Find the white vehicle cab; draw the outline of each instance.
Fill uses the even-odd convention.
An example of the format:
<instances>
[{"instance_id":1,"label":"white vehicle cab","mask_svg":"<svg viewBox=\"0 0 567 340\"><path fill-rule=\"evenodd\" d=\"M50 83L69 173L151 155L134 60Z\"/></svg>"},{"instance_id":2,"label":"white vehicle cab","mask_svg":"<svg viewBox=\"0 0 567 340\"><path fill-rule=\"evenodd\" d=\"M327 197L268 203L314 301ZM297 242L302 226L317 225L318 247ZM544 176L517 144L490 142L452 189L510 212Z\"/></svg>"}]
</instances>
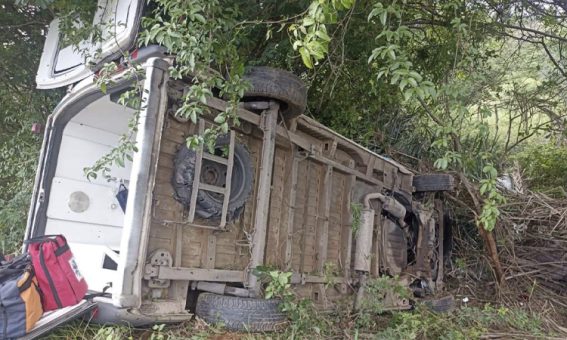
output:
<instances>
[{"instance_id":1,"label":"white vehicle cab","mask_svg":"<svg viewBox=\"0 0 567 340\"><path fill-rule=\"evenodd\" d=\"M98 304L97 316L100 321L121 320L135 324L157 321L132 314L120 315L128 310L109 306L132 306L140 303L133 296L140 298L139 285L141 268L136 262L141 246L140 214L134 212L144 211L144 207L151 163L151 147L143 147L122 167L112 167L111 172L120 180L108 183L105 179L86 180L83 168L91 166L101 157L118 144L121 135L128 132L128 123L135 110L115 103L120 92L133 86L134 81L118 74L113 77L114 86L104 95L93 81L95 71L108 61L118 59L123 51L131 50L135 42L144 1L132 0L109 0L100 2L93 24L103 22L112 30L98 46L83 45L80 52L69 46L61 46L58 20L52 21L46 40L36 80L39 89L72 86L48 119L45 132L26 231L26 239L39 235L64 234L68 240L80 269L87 281L92 292L106 293L91 300L84 300L80 304L45 314L29 336L39 336L62 323L91 311ZM144 85L144 107L140 113L139 125L140 130L136 138L138 145L147 145L145 139L153 140L165 100L161 95L169 65L165 60L147 58L153 54L163 55L160 49L150 48L144 65L145 77L139 81ZM124 214L115 196L120 182L129 186L131 199ZM99 50L98 59L89 61L91 68L86 66L84 51ZM106 313L105 306L113 309Z\"/></svg>"},{"instance_id":2,"label":"white vehicle cab","mask_svg":"<svg viewBox=\"0 0 567 340\"><path fill-rule=\"evenodd\" d=\"M228 329L275 330L285 324L286 317L278 308L278 301L260 299L262 283L252 270L263 265L292 273L291 283L297 294L327 308L344 295L363 298L365 279L382 275L398 275L420 296L442 286L444 258L446 251L442 204L434 192L453 188L450 175L417 176L396 162L368 150L302 114L306 106L306 88L297 77L287 72L261 67L251 68L246 76L252 87L238 112L241 123L216 141L215 153L187 149L185 139L214 124L214 116L228 104L220 98L208 98L209 111L195 123L178 120L171 114L189 84L167 78L171 61L158 48L148 47L137 54L146 74L141 79L127 79L125 71L116 75L104 94L93 81L93 74L105 61L117 59L119 52L133 48L143 1L110 0L100 2L100 12L94 22L113 19L117 30L103 46L98 60L91 60L89 69L73 49L60 45L56 21L50 28L37 78L38 88L73 86L48 119L25 238L62 233L67 239L90 289L99 295L46 317L37 325L38 333L94 308L98 311L89 315L93 321L138 324L184 321L195 313L210 322L222 321ZM128 121L136 111L116 103L117 96L137 83L143 86L143 101L135 140L138 150L124 166L108 169L117 180L87 179L83 170L118 145L120 136L128 132ZM409 301L389 294L385 304L394 310L410 308ZM122 183L129 189L124 213L115 197ZM359 226L353 227L354 205L360 205ZM325 275L326 267L335 267L332 279Z\"/></svg>"}]
</instances>

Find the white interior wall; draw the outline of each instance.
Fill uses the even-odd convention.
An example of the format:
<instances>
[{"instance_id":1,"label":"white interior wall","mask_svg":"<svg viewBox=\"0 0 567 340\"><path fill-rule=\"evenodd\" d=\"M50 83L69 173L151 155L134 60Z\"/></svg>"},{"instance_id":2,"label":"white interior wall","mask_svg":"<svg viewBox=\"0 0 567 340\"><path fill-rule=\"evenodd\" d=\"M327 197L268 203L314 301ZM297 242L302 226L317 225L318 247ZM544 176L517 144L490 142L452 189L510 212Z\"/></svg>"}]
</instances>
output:
<instances>
[{"instance_id":1,"label":"white interior wall","mask_svg":"<svg viewBox=\"0 0 567 340\"><path fill-rule=\"evenodd\" d=\"M64 130L55 174L50 193L45 234L62 234L67 238L82 273L85 277L90 289L100 292L108 283L113 281L114 270L103 269L103 262L106 254L119 249L124 215L115 196L119 186L119 182L108 182L99 175L97 179L89 181L85 177L83 168L91 166L117 144L121 135L128 131L128 121L134 111L112 102L106 96L89 105L69 122ZM88 198L88 207L82 212L72 211L69 205L71 194L75 192L83 192ZM111 175L128 182L132 163L126 161L125 168L111 166Z\"/></svg>"}]
</instances>

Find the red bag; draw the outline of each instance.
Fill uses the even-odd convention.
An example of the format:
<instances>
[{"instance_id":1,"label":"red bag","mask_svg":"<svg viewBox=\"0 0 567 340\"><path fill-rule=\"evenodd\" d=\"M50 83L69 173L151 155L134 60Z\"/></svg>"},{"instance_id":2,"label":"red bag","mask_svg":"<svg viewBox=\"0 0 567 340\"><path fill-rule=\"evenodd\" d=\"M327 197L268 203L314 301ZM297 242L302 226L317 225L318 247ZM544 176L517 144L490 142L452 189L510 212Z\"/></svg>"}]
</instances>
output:
<instances>
[{"instance_id":1,"label":"red bag","mask_svg":"<svg viewBox=\"0 0 567 340\"><path fill-rule=\"evenodd\" d=\"M72 253L63 235L46 235L39 237L33 238L26 241L29 245L28 251L32 258L32 262L39 285L42 292L42 303L44 311L48 311L76 304L83 299L88 289L88 285L79 270Z\"/></svg>"}]
</instances>

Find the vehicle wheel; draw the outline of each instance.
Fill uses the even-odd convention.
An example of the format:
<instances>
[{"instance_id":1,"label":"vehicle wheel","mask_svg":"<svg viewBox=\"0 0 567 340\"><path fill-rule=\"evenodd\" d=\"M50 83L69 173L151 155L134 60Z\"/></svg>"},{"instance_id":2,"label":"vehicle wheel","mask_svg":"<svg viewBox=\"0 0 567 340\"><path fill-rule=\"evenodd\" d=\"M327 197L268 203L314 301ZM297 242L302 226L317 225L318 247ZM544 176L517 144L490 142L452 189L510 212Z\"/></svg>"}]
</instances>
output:
<instances>
[{"instance_id":1,"label":"vehicle wheel","mask_svg":"<svg viewBox=\"0 0 567 340\"><path fill-rule=\"evenodd\" d=\"M245 146L239 143L235 143L231 189L228 208L227 220L237 219L252 191L253 175L250 155ZM191 191L195 169L196 151L188 148L184 145L176 155L174 174L172 182L175 192L175 198L186 206L190 205L191 197ZM224 195L217 193L203 190L199 190L197 197L196 213L199 217L207 219L217 219L221 218ZM201 171L201 183L222 187L226 186L226 165L203 159ZM216 140L215 154L221 157L230 140L228 135L223 135Z\"/></svg>"},{"instance_id":2,"label":"vehicle wheel","mask_svg":"<svg viewBox=\"0 0 567 340\"><path fill-rule=\"evenodd\" d=\"M287 324L287 318L285 314L279 310L280 300L269 300L220 295L209 293L201 293L198 298L196 308L196 315L203 319L207 322L213 324L222 324L226 329L234 331L267 332L278 331L284 328Z\"/></svg>"},{"instance_id":3,"label":"vehicle wheel","mask_svg":"<svg viewBox=\"0 0 567 340\"><path fill-rule=\"evenodd\" d=\"M425 175L417 175L413 177L413 186L416 192L439 191L449 191L453 190L455 185L453 176L446 174L427 174Z\"/></svg>"},{"instance_id":4,"label":"vehicle wheel","mask_svg":"<svg viewBox=\"0 0 567 340\"><path fill-rule=\"evenodd\" d=\"M282 106L281 109L282 115L286 118L292 118L300 115L305 111L307 104L307 88L300 78L289 72L283 70L267 67L250 67L245 70L243 78L251 83L251 88L244 93L243 101L247 101L256 100L260 98L267 98L274 99L280 102Z\"/></svg>"},{"instance_id":5,"label":"vehicle wheel","mask_svg":"<svg viewBox=\"0 0 567 340\"><path fill-rule=\"evenodd\" d=\"M451 311L455 306L454 296L450 295L442 298L427 301L426 300L424 304L431 310L435 312L442 313Z\"/></svg>"}]
</instances>

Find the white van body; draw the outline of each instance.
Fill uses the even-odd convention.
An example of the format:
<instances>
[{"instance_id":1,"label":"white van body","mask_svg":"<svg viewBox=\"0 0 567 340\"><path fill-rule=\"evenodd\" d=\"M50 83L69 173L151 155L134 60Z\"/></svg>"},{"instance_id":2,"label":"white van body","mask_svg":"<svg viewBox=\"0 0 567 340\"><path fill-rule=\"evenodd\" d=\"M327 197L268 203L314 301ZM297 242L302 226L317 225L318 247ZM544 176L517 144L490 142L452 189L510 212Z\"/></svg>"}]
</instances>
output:
<instances>
[{"instance_id":1,"label":"white van body","mask_svg":"<svg viewBox=\"0 0 567 340\"><path fill-rule=\"evenodd\" d=\"M164 112L165 99L162 95L166 82L168 63L160 59L151 59L144 65L146 73L143 83L146 95L143 99L144 106L139 115L139 132L135 137L140 150L132 155L132 162L126 162L124 167L112 167L111 173L119 179L112 183L102 178L87 180L83 169L92 165L119 143L120 136L128 132L128 123L135 111L111 101L111 94L131 86L133 81L117 75L113 80L116 85L106 94L102 93L91 77L80 82L63 99L50 117L46 128L25 239L38 235L61 234L66 236L78 264L92 291L108 293L107 297L93 298L104 311L104 304L118 307L140 305L140 285L143 266L138 265L137 260L147 241L147 235L142 232L143 214L145 210L150 171L153 141L156 133L156 126L162 125L159 112ZM125 310L115 310L110 314L98 313L101 319L123 320L132 324L149 322L135 315L131 318L120 315ZM129 200L125 214L121 209L115 196L121 182L129 187ZM69 308L52 313L72 315L76 312L84 312L84 308ZM186 319L189 314L179 316Z\"/></svg>"}]
</instances>

